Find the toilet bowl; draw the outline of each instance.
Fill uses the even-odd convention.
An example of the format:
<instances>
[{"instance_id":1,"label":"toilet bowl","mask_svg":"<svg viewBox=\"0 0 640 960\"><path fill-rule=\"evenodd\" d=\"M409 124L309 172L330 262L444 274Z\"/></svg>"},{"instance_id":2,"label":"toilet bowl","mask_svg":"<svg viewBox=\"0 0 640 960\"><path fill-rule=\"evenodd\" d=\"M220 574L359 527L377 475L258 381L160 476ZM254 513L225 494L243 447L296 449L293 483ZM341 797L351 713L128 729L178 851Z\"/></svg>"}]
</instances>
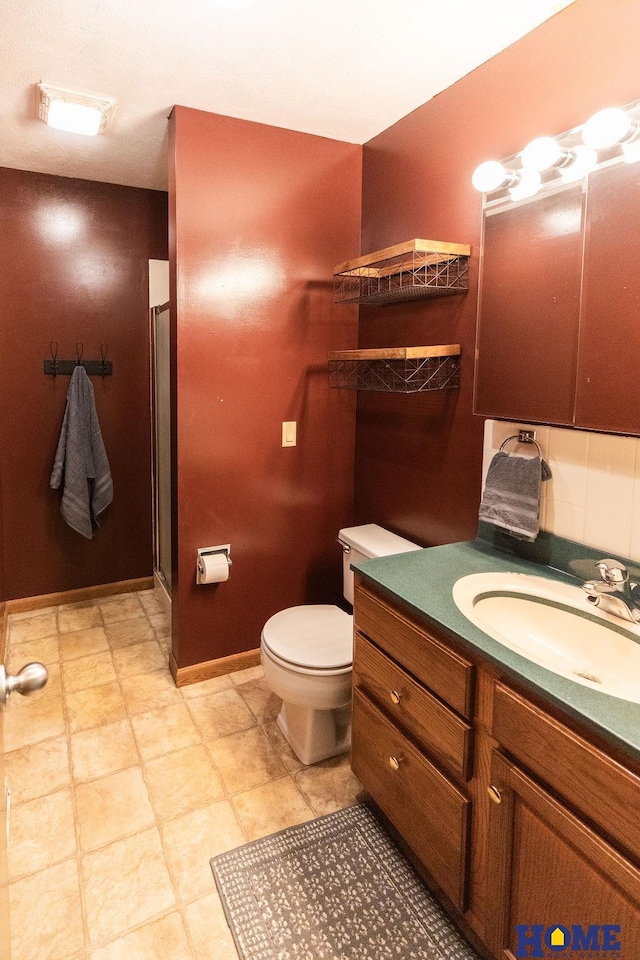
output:
<instances>
[{"instance_id":1,"label":"toilet bowl","mask_svg":"<svg viewBox=\"0 0 640 960\"><path fill-rule=\"evenodd\" d=\"M283 702L277 721L279 728L300 760L307 766L349 750L351 740L351 677L353 653L353 617L333 604L297 606L285 609L272 616L264 626L261 638L261 659L266 683ZM352 605L354 575L350 568L352 561L421 549L417 545L374 524L341 529L338 539L343 549L343 590L346 600Z\"/></svg>"}]
</instances>

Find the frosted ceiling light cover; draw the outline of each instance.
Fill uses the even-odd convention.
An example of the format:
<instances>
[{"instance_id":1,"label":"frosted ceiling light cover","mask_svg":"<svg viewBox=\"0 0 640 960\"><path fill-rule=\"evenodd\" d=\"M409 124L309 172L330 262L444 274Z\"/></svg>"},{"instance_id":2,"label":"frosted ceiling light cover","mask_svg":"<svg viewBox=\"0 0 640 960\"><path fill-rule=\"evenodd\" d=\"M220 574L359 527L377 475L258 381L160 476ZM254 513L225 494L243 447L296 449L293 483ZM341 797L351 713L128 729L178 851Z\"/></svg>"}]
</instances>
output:
<instances>
[{"instance_id":1,"label":"frosted ceiling light cover","mask_svg":"<svg viewBox=\"0 0 640 960\"><path fill-rule=\"evenodd\" d=\"M630 134L634 125L632 119L620 108L608 108L600 111L591 117L583 127L582 136L584 142L587 146L597 150L610 147L624 139Z\"/></svg>"},{"instance_id":2,"label":"frosted ceiling light cover","mask_svg":"<svg viewBox=\"0 0 640 960\"><path fill-rule=\"evenodd\" d=\"M38 85L39 97L39 118L50 126L59 130L93 136L103 131L116 103L115 99L95 97L42 83Z\"/></svg>"},{"instance_id":3,"label":"frosted ceiling light cover","mask_svg":"<svg viewBox=\"0 0 640 960\"><path fill-rule=\"evenodd\" d=\"M522 152L521 157L522 166L527 170L542 171L549 169L560 161L566 155L559 144L553 137L548 136L544 136L535 139L528 144Z\"/></svg>"},{"instance_id":4,"label":"frosted ceiling light cover","mask_svg":"<svg viewBox=\"0 0 640 960\"><path fill-rule=\"evenodd\" d=\"M475 189L484 193L488 193L496 190L504 184L509 179L509 175L502 164L497 161L489 160L479 165L475 170L472 176L472 183Z\"/></svg>"}]
</instances>

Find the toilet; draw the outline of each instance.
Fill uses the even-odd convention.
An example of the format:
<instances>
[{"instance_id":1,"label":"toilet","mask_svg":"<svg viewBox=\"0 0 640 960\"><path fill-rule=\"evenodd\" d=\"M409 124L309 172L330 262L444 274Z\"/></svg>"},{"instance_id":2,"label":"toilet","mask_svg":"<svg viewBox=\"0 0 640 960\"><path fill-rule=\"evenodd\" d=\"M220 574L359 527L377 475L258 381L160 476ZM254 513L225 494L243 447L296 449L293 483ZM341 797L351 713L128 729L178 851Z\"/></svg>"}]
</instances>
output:
<instances>
[{"instance_id":1,"label":"toilet","mask_svg":"<svg viewBox=\"0 0 640 960\"><path fill-rule=\"evenodd\" d=\"M261 660L267 685L283 702L276 722L296 755L306 766L345 752L351 744L351 677L353 653L353 617L333 604L294 606L276 613L264 625L261 638ZM343 549L343 594L348 603L353 605L354 575L350 568L351 562L417 550L419 546L375 524L367 524L339 530L338 540Z\"/></svg>"}]
</instances>

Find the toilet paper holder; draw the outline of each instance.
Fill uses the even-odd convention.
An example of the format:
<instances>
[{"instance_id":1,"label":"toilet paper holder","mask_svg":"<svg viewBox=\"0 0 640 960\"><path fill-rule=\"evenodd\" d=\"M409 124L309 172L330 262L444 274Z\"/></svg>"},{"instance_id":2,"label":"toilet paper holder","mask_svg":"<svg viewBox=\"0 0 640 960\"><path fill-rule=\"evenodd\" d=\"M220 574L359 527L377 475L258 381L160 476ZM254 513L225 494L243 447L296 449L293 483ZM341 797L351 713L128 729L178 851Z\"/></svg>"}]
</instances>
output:
<instances>
[{"instance_id":1,"label":"toilet paper holder","mask_svg":"<svg viewBox=\"0 0 640 960\"><path fill-rule=\"evenodd\" d=\"M233 564L230 555L230 544L223 544L202 548L197 548L197 558L208 556L214 554L224 554L226 558L229 568ZM196 566L196 581L199 585L202 581L198 563Z\"/></svg>"}]
</instances>

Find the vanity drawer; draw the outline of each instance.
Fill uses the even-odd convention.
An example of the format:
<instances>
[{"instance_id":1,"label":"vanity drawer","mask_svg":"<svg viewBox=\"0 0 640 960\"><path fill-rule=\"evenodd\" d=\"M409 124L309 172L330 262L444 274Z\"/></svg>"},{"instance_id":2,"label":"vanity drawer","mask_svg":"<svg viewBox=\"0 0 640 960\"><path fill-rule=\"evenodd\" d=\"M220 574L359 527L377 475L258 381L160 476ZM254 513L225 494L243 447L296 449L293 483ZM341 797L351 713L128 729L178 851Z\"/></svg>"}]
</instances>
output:
<instances>
[{"instance_id":1,"label":"vanity drawer","mask_svg":"<svg viewBox=\"0 0 640 960\"><path fill-rule=\"evenodd\" d=\"M549 716L501 683L495 683L493 735L503 747L567 800L571 804L624 846L636 863L640 852L640 778L555 719Z\"/></svg>"},{"instance_id":2,"label":"vanity drawer","mask_svg":"<svg viewBox=\"0 0 640 960\"><path fill-rule=\"evenodd\" d=\"M457 776L465 780L470 778L472 732L471 727L437 699L361 634L355 633L354 683L357 688L363 688L370 697L380 705L393 721L407 730L425 749Z\"/></svg>"},{"instance_id":3,"label":"vanity drawer","mask_svg":"<svg viewBox=\"0 0 640 960\"><path fill-rule=\"evenodd\" d=\"M427 869L435 881L462 912L465 908L466 888L466 861L470 802L463 793L430 763L365 695L356 689L353 700L353 740L352 765L355 774Z\"/></svg>"},{"instance_id":4,"label":"vanity drawer","mask_svg":"<svg viewBox=\"0 0 640 960\"><path fill-rule=\"evenodd\" d=\"M464 717L470 718L472 713L474 668L473 664L444 646L421 626L389 606L380 598L358 582L355 593L354 616L356 628L372 640L395 660Z\"/></svg>"}]
</instances>

